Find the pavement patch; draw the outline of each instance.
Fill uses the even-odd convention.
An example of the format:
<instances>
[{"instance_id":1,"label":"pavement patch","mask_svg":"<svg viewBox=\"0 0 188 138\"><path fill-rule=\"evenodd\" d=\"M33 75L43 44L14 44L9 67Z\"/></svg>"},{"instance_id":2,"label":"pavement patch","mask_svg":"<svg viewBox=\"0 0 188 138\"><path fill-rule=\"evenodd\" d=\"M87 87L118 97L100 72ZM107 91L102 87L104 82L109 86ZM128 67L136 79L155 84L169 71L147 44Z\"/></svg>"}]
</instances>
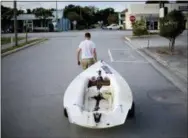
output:
<instances>
[{"instance_id":1,"label":"pavement patch","mask_svg":"<svg viewBox=\"0 0 188 138\"><path fill-rule=\"evenodd\" d=\"M160 103L173 104L182 104L186 103L186 94L185 96L182 92L178 91L151 91L153 92L149 92L147 93L149 98L155 101Z\"/></svg>"},{"instance_id":2,"label":"pavement patch","mask_svg":"<svg viewBox=\"0 0 188 138\"><path fill-rule=\"evenodd\" d=\"M130 63L149 63L147 62L141 57L133 50L121 49L109 49L108 51L110 59L111 59L111 62L115 62Z\"/></svg>"}]
</instances>

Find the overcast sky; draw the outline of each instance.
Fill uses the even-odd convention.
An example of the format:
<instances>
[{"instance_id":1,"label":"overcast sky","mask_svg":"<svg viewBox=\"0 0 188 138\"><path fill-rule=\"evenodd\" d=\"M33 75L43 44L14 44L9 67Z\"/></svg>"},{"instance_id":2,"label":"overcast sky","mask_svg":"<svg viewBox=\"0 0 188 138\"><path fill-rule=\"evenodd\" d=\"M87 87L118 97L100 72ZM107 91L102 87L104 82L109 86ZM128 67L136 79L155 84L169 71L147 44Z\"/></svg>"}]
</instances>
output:
<instances>
[{"instance_id":1,"label":"overcast sky","mask_svg":"<svg viewBox=\"0 0 188 138\"><path fill-rule=\"evenodd\" d=\"M117 11L121 11L125 9L127 5L134 2L135 3L144 3L143 0L132 0L132 2L128 2L122 1L116 2L114 1L110 2L108 1L108 2L102 1L102 2L98 0L97 2L97 0L94 2L83 2L85 1L79 2L79 0L74 0L74 2L71 2L56 0L59 1L57 4L58 9L62 9L67 5L71 4L85 6L95 6L101 9L108 8L106 7L111 7L115 9ZM50 1L46 0L47 1L41 0L39 1L41 2L36 1L26 0L23 1L25 2L19 2L17 3L17 7L20 9L26 9L30 8L31 9L39 7L50 8L56 8L56 1L54 0ZM2 2L2 5L10 7L13 7L13 2L11 0L7 0Z\"/></svg>"},{"instance_id":2,"label":"overcast sky","mask_svg":"<svg viewBox=\"0 0 188 138\"><path fill-rule=\"evenodd\" d=\"M88 2L88 0L82 0L82 2L81 2L78 0L74 0L74 2L70 2L63 0L57 0L58 4L58 9L62 9L67 5L71 4L85 6L95 6L101 9L102 9L106 8L111 7L115 9L115 11L121 11L125 9L128 4L135 3L145 3L146 0L128 0L125 2L126 0L118 0L118 2L115 2L115 0L108 0L108 2L105 2L105 0L101 1L102 0L92 0L96 2ZM19 2L19 0L16 1L18 1L17 5L18 9L31 9L39 7L50 8L56 8L56 0L40 0L40 2L36 1L28 0L23 0L23 2ZM3 6L13 7L13 3L12 0L3 0L5 1L1 2ZM172 0L170 1L175 1L173 0Z\"/></svg>"}]
</instances>

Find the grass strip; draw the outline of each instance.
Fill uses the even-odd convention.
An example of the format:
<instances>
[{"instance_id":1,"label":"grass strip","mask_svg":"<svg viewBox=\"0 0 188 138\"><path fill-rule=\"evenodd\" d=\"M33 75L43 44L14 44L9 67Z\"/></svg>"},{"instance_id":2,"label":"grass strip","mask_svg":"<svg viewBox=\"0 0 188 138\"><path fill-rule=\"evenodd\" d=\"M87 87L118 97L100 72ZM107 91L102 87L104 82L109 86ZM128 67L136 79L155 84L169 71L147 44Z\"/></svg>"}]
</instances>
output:
<instances>
[{"instance_id":1,"label":"grass strip","mask_svg":"<svg viewBox=\"0 0 188 138\"><path fill-rule=\"evenodd\" d=\"M1 45L2 45L6 44L11 43L11 37L1 37ZM25 37L18 37L18 41L25 39ZM13 42L15 42L15 38L13 38Z\"/></svg>"},{"instance_id":2,"label":"grass strip","mask_svg":"<svg viewBox=\"0 0 188 138\"><path fill-rule=\"evenodd\" d=\"M37 41L42 40L42 39L33 39L35 40L31 40L27 42L22 43L17 46L10 47L5 49L1 50L1 53L3 53L16 49L24 46L28 44L30 44ZM44 40L48 40L46 39L44 39Z\"/></svg>"}]
</instances>

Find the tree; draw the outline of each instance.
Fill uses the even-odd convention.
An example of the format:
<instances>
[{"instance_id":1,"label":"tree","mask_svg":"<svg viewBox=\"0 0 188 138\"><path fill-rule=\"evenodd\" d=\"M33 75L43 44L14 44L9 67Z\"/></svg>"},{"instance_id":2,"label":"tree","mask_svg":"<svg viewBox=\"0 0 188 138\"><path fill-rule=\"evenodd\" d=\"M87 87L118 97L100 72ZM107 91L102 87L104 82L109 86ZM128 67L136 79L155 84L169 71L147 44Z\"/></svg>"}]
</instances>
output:
<instances>
[{"instance_id":1,"label":"tree","mask_svg":"<svg viewBox=\"0 0 188 138\"><path fill-rule=\"evenodd\" d=\"M171 52L174 52L174 48L175 42L176 37L182 33L184 31L185 27L184 21L184 17L181 11L174 10L169 13L164 18L160 19L160 35L168 39L169 39L169 50L170 48Z\"/></svg>"},{"instance_id":2,"label":"tree","mask_svg":"<svg viewBox=\"0 0 188 138\"><path fill-rule=\"evenodd\" d=\"M77 26L88 27L93 24L97 22L95 14L97 10L94 6L85 6L85 7L74 5L71 4L71 5L66 6L64 10L64 17L71 19L70 18L70 14L72 19L73 17L71 16L75 15L74 16L77 20L78 22L77 21ZM79 17L79 21L77 18L77 14Z\"/></svg>"},{"instance_id":3,"label":"tree","mask_svg":"<svg viewBox=\"0 0 188 138\"><path fill-rule=\"evenodd\" d=\"M117 23L118 19L118 18L117 14L112 14L108 16L107 21L108 19L108 24L110 24Z\"/></svg>"},{"instance_id":4,"label":"tree","mask_svg":"<svg viewBox=\"0 0 188 138\"><path fill-rule=\"evenodd\" d=\"M69 12L67 15L67 17L71 22L75 20L78 21L80 19L79 15L75 12Z\"/></svg>"},{"instance_id":5,"label":"tree","mask_svg":"<svg viewBox=\"0 0 188 138\"><path fill-rule=\"evenodd\" d=\"M1 6L1 26L2 30L5 29L10 28L12 25L11 19L13 18L14 13L14 9L12 8L6 7L2 5ZM17 15L24 13L24 11L22 10L17 10Z\"/></svg>"},{"instance_id":6,"label":"tree","mask_svg":"<svg viewBox=\"0 0 188 138\"><path fill-rule=\"evenodd\" d=\"M115 12L113 8L105 8L107 9L98 10L97 9L95 14L96 22L101 21L103 21L103 24L108 24L108 19L109 15L114 14L115 14Z\"/></svg>"},{"instance_id":7,"label":"tree","mask_svg":"<svg viewBox=\"0 0 188 138\"><path fill-rule=\"evenodd\" d=\"M115 12L113 8L108 8L101 10L100 10L97 8L93 6L85 6L85 7L74 5L71 4L71 5L66 6L64 10L64 17L69 18L70 14L69 15L70 11L72 15L70 16L75 15L75 13L79 16L80 20L78 20L77 25L77 26L81 26L86 28L87 26L87 28L96 23L98 23L98 21L103 21L104 24L107 24L108 22L108 20L107 19L110 14L115 14ZM78 17L76 16L75 16L76 18ZM74 11L74 15L73 13Z\"/></svg>"},{"instance_id":8,"label":"tree","mask_svg":"<svg viewBox=\"0 0 188 138\"><path fill-rule=\"evenodd\" d=\"M2 5L1 6L1 29L3 30L9 27L11 23L10 22L10 21L13 16L13 9L12 8L6 7Z\"/></svg>"},{"instance_id":9,"label":"tree","mask_svg":"<svg viewBox=\"0 0 188 138\"><path fill-rule=\"evenodd\" d=\"M25 10L27 11L27 14L31 14L32 13L30 9Z\"/></svg>"},{"instance_id":10,"label":"tree","mask_svg":"<svg viewBox=\"0 0 188 138\"><path fill-rule=\"evenodd\" d=\"M43 22L43 25L46 26L46 19L50 18L48 17L53 17L52 10L51 9L37 8L35 9L33 9L32 14L33 12L36 16L36 17L40 18Z\"/></svg>"}]
</instances>

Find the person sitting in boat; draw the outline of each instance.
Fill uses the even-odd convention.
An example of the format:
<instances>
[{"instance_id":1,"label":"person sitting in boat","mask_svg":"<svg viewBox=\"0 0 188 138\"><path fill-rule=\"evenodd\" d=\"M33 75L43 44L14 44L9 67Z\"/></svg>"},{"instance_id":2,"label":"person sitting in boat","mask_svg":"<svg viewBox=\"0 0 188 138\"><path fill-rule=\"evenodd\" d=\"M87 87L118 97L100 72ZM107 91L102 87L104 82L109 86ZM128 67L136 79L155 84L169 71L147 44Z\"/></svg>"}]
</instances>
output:
<instances>
[{"instance_id":1,"label":"person sitting in boat","mask_svg":"<svg viewBox=\"0 0 188 138\"><path fill-rule=\"evenodd\" d=\"M95 44L92 40L91 42L91 34L89 33L85 33L85 40L81 42L77 50L77 61L79 66L81 63L83 70L84 70L88 68L90 66L94 64L97 60L97 56ZM80 58L80 52L81 54L81 61Z\"/></svg>"}]
</instances>

